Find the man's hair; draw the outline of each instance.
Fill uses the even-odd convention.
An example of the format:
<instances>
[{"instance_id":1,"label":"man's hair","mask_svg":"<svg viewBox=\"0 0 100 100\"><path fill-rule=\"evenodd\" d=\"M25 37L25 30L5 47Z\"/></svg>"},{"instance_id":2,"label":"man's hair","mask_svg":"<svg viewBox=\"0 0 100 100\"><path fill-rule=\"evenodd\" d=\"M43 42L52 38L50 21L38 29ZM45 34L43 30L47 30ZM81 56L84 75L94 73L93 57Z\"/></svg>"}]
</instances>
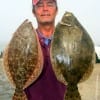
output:
<instances>
[{"instance_id":1,"label":"man's hair","mask_svg":"<svg viewBox=\"0 0 100 100\"><path fill-rule=\"evenodd\" d=\"M35 12L35 9L34 9L36 5L33 5L32 3L32 12ZM57 0L53 0L55 1L56 9L58 9L57 2Z\"/></svg>"}]
</instances>

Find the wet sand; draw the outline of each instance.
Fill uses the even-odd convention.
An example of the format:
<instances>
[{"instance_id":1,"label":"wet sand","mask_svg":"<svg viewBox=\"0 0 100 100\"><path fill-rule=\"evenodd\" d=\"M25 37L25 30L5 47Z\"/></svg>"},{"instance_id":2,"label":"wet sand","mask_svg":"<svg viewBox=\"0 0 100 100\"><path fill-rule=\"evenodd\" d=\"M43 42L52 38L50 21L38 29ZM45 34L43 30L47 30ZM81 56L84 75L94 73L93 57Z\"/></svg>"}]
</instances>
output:
<instances>
[{"instance_id":1,"label":"wet sand","mask_svg":"<svg viewBox=\"0 0 100 100\"><path fill-rule=\"evenodd\" d=\"M0 100L13 100L11 99L14 91L14 89L8 79L5 73L2 62L2 59L0 59Z\"/></svg>"},{"instance_id":2,"label":"wet sand","mask_svg":"<svg viewBox=\"0 0 100 100\"><path fill-rule=\"evenodd\" d=\"M90 78L85 81L79 84L79 91L81 95L82 99L83 100L100 100L100 64L95 64L94 69L90 77L88 77Z\"/></svg>"},{"instance_id":3,"label":"wet sand","mask_svg":"<svg viewBox=\"0 0 100 100\"><path fill-rule=\"evenodd\" d=\"M100 64L95 64L94 69L91 76L90 75L89 79L83 82L78 85L80 94L81 94L82 100L100 100ZM2 59L0 59L0 100L11 100L12 96L14 92L14 89L11 84L8 80L8 79L3 68Z\"/></svg>"}]
</instances>

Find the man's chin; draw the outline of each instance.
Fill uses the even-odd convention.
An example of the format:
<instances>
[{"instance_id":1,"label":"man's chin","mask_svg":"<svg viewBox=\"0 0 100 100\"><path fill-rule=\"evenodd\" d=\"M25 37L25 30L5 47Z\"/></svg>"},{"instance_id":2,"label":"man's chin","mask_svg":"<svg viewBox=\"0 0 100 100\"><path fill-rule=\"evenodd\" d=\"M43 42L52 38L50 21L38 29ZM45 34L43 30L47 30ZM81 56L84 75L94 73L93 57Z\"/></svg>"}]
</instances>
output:
<instances>
[{"instance_id":1,"label":"man's chin","mask_svg":"<svg viewBox=\"0 0 100 100\"><path fill-rule=\"evenodd\" d=\"M41 22L41 24L46 25L53 24L55 22L51 21L43 21L45 22Z\"/></svg>"}]
</instances>

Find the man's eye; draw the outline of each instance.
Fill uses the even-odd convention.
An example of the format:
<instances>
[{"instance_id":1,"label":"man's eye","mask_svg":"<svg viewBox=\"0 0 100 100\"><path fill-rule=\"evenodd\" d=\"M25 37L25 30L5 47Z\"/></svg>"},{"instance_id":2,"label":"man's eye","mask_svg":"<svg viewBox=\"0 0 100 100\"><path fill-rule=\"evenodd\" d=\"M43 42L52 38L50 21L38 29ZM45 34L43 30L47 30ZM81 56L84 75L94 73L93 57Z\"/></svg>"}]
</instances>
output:
<instances>
[{"instance_id":1,"label":"man's eye","mask_svg":"<svg viewBox=\"0 0 100 100\"><path fill-rule=\"evenodd\" d=\"M43 7L43 4L41 3L36 6L38 7Z\"/></svg>"},{"instance_id":2,"label":"man's eye","mask_svg":"<svg viewBox=\"0 0 100 100\"><path fill-rule=\"evenodd\" d=\"M47 1L46 6L51 7L52 7L56 4L53 2L48 2ZM43 3L39 3L35 6L39 7L43 7L45 5Z\"/></svg>"},{"instance_id":3,"label":"man's eye","mask_svg":"<svg viewBox=\"0 0 100 100\"><path fill-rule=\"evenodd\" d=\"M47 5L52 7L53 5L54 7L54 3L52 2L48 2Z\"/></svg>"}]
</instances>

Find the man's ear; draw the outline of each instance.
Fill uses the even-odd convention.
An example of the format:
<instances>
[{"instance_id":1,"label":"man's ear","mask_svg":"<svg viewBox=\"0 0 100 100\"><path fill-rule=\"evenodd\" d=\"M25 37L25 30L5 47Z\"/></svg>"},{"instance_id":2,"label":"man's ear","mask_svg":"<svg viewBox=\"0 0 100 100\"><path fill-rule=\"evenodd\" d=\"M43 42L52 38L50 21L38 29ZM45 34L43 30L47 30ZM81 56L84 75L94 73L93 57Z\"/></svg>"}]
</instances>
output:
<instances>
[{"instance_id":1,"label":"man's ear","mask_svg":"<svg viewBox=\"0 0 100 100\"><path fill-rule=\"evenodd\" d=\"M32 12L35 17L35 11L36 10L32 9Z\"/></svg>"},{"instance_id":2,"label":"man's ear","mask_svg":"<svg viewBox=\"0 0 100 100\"><path fill-rule=\"evenodd\" d=\"M58 14L58 7L56 7L56 14Z\"/></svg>"}]
</instances>

